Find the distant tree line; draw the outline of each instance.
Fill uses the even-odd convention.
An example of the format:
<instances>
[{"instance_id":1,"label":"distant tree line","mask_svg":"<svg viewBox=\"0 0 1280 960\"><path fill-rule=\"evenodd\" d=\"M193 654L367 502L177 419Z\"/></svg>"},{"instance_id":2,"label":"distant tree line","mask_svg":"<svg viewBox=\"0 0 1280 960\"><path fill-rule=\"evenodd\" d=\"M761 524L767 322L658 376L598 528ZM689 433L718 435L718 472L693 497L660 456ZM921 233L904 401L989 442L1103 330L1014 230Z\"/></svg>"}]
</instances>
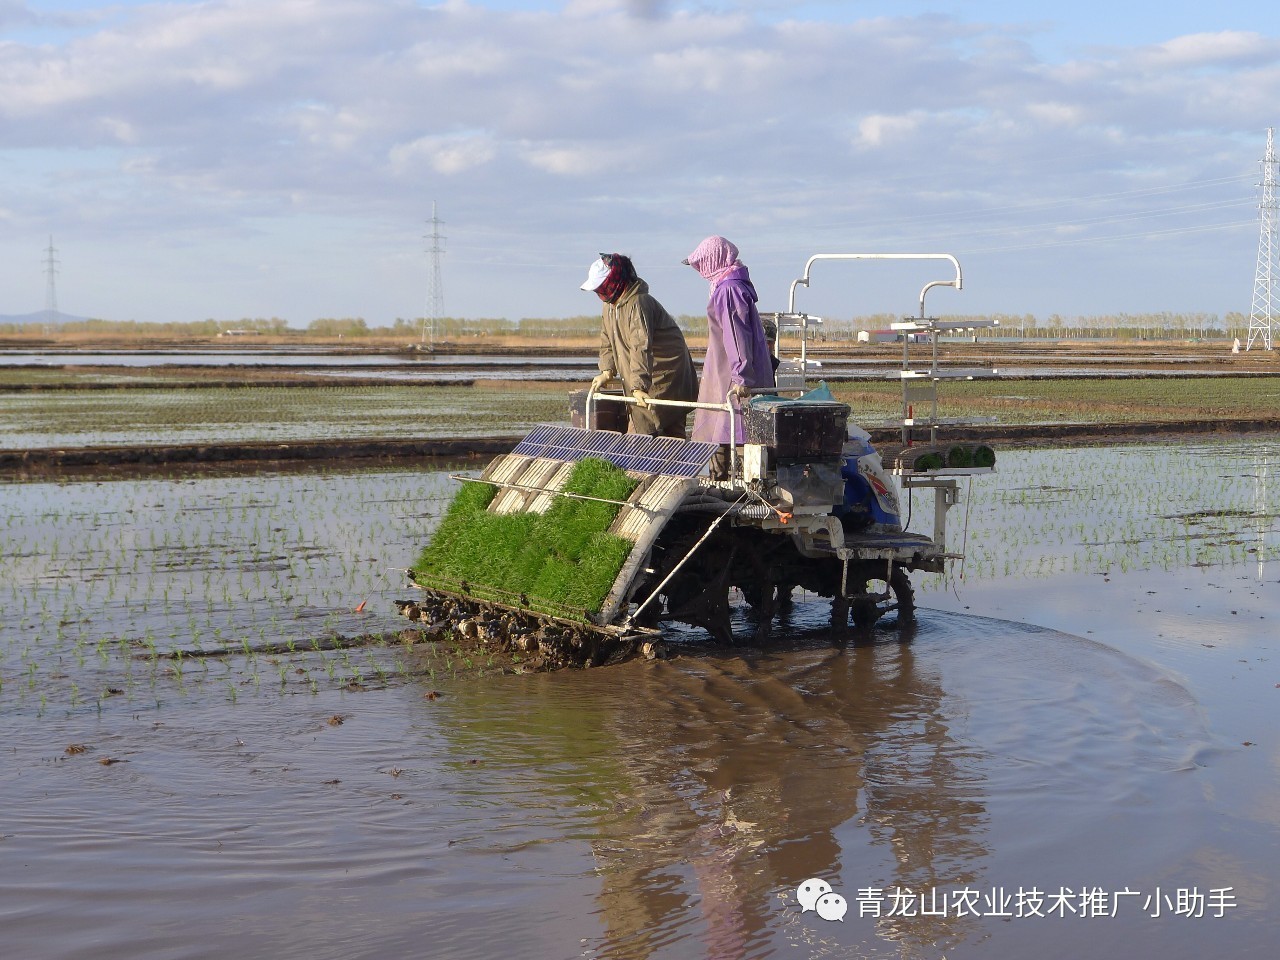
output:
<instances>
[{"instance_id":1,"label":"distant tree line","mask_svg":"<svg viewBox=\"0 0 1280 960\"><path fill-rule=\"evenodd\" d=\"M943 315L939 319L958 322L998 320L998 327L983 329L979 335L1002 338L1059 339L1229 339L1247 334L1249 317L1237 311L1225 314L1163 312L1159 313L1064 317L1056 313L1043 320L1031 314ZM523 318L517 321L500 318L440 318L427 325L436 340L462 340L489 337L515 336L533 339L578 339L598 336L600 316L584 315L566 318ZM423 336L424 320L399 318L389 327L368 327L363 319L319 319L310 324L305 333L317 336ZM814 329L814 337L829 340L854 340L860 331L882 330L905 318L891 314L879 314L841 319L828 318ZM686 335L705 336L707 327L706 315L681 315L675 318Z\"/></svg>"},{"instance_id":2,"label":"distant tree line","mask_svg":"<svg viewBox=\"0 0 1280 960\"><path fill-rule=\"evenodd\" d=\"M213 319L182 322L148 322L93 319L60 322L49 328L42 322L32 322L0 324L0 333L17 334L39 334L50 328L61 333L91 334L146 338L171 336L182 337L215 336L230 329L251 331L262 334L283 335L293 332L284 318L246 318L230 323Z\"/></svg>"},{"instance_id":3,"label":"distant tree line","mask_svg":"<svg viewBox=\"0 0 1280 960\"><path fill-rule=\"evenodd\" d=\"M317 318L301 331L281 318L244 318L229 322L210 319L187 322L154 322L91 320L57 324L57 332L130 337L212 337L234 331L276 336L298 336L333 339L339 338L394 337L415 340L428 335L439 342L510 336L537 339L577 339L597 337L601 318L595 314L561 318L441 318L434 320L397 318L390 326L371 326L363 317ZM957 322L998 320L998 326L977 332L981 337L1035 339L1128 339L1177 340L1246 338L1249 315L1233 311L1221 316L1210 313L1159 313L1064 317L1055 313L1042 320L1031 314L943 315L938 319ZM904 318L890 314L876 314L845 319L829 318L811 331L814 338L834 341L855 340L858 332L883 330ZM705 315L680 315L675 319L687 335L706 335ZM0 323L0 333L38 335L46 330L42 323Z\"/></svg>"}]
</instances>

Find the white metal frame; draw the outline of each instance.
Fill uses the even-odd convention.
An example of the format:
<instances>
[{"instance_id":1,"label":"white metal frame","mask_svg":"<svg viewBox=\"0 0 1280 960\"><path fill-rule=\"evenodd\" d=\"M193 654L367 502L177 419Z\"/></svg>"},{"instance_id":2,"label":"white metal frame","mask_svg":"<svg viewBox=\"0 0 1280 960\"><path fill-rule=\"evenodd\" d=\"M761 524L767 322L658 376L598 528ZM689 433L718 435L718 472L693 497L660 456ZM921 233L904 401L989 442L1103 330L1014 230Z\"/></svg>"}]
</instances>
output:
<instances>
[{"instance_id":1,"label":"white metal frame","mask_svg":"<svg viewBox=\"0 0 1280 960\"><path fill-rule=\"evenodd\" d=\"M807 288L810 284L810 272L815 262L829 260L944 260L950 262L956 271L954 277L949 280L937 280L927 283L921 291L919 298L921 319L925 316L924 307L926 295L934 286L953 286L957 291L963 289L963 277L959 261L952 254L932 253L820 253L810 257L805 266L803 276L792 282L790 289L788 312L795 313L795 299L797 287L802 285Z\"/></svg>"}]
</instances>

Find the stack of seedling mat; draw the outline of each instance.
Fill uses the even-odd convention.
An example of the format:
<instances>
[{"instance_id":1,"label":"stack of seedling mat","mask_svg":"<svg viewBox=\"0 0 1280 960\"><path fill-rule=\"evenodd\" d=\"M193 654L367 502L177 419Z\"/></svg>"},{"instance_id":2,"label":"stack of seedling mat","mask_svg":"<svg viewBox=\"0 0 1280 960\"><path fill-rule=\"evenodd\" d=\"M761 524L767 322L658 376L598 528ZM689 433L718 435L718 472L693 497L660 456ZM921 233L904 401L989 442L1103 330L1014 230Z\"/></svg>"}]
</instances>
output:
<instances>
[{"instance_id":1,"label":"stack of seedling mat","mask_svg":"<svg viewBox=\"0 0 1280 960\"><path fill-rule=\"evenodd\" d=\"M493 460L478 479L465 480L436 533L409 574L426 591L506 609L616 631L646 553L711 458L715 444L555 426L536 427L512 452Z\"/></svg>"},{"instance_id":2,"label":"stack of seedling mat","mask_svg":"<svg viewBox=\"0 0 1280 960\"><path fill-rule=\"evenodd\" d=\"M995 454L993 448L985 444L970 442L954 442L945 444L927 445L916 445L903 448L882 448L880 452L886 468L895 473L922 473L961 470L988 470L995 465Z\"/></svg>"}]
</instances>

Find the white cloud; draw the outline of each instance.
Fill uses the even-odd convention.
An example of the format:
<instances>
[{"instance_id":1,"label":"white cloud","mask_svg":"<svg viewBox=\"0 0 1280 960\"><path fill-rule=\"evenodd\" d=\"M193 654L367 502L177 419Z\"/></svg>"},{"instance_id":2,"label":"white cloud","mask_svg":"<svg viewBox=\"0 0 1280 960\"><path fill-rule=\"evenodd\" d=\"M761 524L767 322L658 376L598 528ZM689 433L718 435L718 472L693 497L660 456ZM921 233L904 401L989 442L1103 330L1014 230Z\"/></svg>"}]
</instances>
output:
<instances>
[{"instance_id":1,"label":"white cloud","mask_svg":"<svg viewBox=\"0 0 1280 960\"><path fill-rule=\"evenodd\" d=\"M392 170L398 175L410 174L424 163L435 172L450 176L459 174L491 162L497 154L497 149L490 135L481 133L446 136L423 136L407 144L392 146L389 157Z\"/></svg>"},{"instance_id":2,"label":"white cloud","mask_svg":"<svg viewBox=\"0 0 1280 960\"><path fill-rule=\"evenodd\" d=\"M520 152L524 160L534 168L559 177L608 176L620 173L633 174L643 166L644 150L630 150L624 146L615 146L596 144L582 145L525 144Z\"/></svg>"},{"instance_id":3,"label":"white cloud","mask_svg":"<svg viewBox=\"0 0 1280 960\"><path fill-rule=\"evenodd\" d=\"M580 17L622 13L630 17L647 20L655 20L666 16L669 11L670 3L665 0L567 0L563 8L567 15Z\"/></svg>"},{"instance_id":4,"label":"white cloud","mask_svg":"<svg viewBox=\"0 0 1280 960\"><path fill-rule=\"evenodd\" d=\"M155 174L159 166L155 157L143 154L139 154L131 157L122 164L122 171L132 176L145 177Z\"/></svg>"},{"instance_id":5,"label":"white cloud","mask_svg":"<svg viewBox=\"0 0 1280 960\"><path fill-rule=\"evenodd\" d=\"M1280 55L1280 41L1254 33L1238 31L1224 31L1215 33L1203 33L1176 37L1145 52L1142 58L1157 68L1172 69L1266 62L1274 62Z\"/></svg>"},{"instance_id":6,"label":"white cloud","mask_svg":"<svg viewBox=\"0 0 1280 960\"><path fill-rule=\"evenodd\" d=\"M464 83L470 78L489 76L501 78L503 68L509 68L512 58L503 47L484 37L460 44L449 41L426 41L414 45L405 51L404 59L411 64L414 73L431 81Z\"/></svg>"},{"instance_id":7,"label":"white cloud","mask_svg":"<svg viewBox=\"0 0 1280 960\"><path fill-rule=\"evenodd\" d=\"M777 53L756 48L739 49L694 45L670 52L660 51L653 54L653 72L644 77L650 82L681 91L682 95L693 98L703 95L730 97L745 97L762 88L772 87L771 79L780 72L786 73Z\"/></svg>"},{"instance_id":8,"label":"white cloud","mask_svg":"<svg viewBox=\"0 0 1280 960\"><path fill-rule=\"evenodd\" d=\"M356 148L371 131L370 117L352 109L332 109L323 104L307 103L298 105L292 112L292 122L299 136L307 142L321 150L329 149L342 152Z\"/></svg>"},{"instance_id":9,"label":"white cloud","mask_svg":"<svg viewBox=\"0 0 1280 960\"><path fill-rule=\"evenodd\" d=\"M1033 102L1026 105L1026 112L1028 116L1048 127L1064 127L1068 128L1077 126L1084 122L1087 114L1082 105L1057 102Z\"/></svg>"},{"instance_id":10,"label":"white cloud","mask_svg":"<svg viewBox=\"0 0 1280 960\"><path fill-rule=\"evenodd\" d=\"M168 230L215 245L247 228L244 222L304 213L352 231L385 236L387 223L404 223L408 243L418 241L413 206L435 197L453 223L454 269L520 252L524 260L578 262L600 234L665 264L669 242L680 248L713 230L742 230L764 271L771 256L789 263L815 247L925 243L948 231L972 246L993 247L993 232L1018 219L1011 211L1047 197L1121 193L1139 176L1191 181L1222 173L1224 158L1239 155L1235 170L1255 173L1258 137L1279 118L1280 70L1276 40L1251 32L1194 34L1057 64L1040 63L1011 27L938 17L771 21L702 4L577 0L559 11L501 12L461 0L430 6L407 0L209 0L141 5L90 28L84 20L60 42L0 44L0 157L7 165L0 201L14 229L40 237L52 222L119 240L122 233L162 242ZM491 285L479 285L473 312L509 312ZM966 238L955 226L988 209L980 239ZM0 1L0 18L27 9Z\"/></svg>"},{"instance_id":11,"label":"white cloud","mask_svg":"<svg viewBox=\"0 0 1280 960\"><path fill-rule=\"evenodd\" d=\"M0 0L0 27L21 24L27 24L35 21L35 16L30 10L25 3L20 0Z\"/></svg>"},{"instance_id":12,"label":"white cloud","mask_svg":"<svg viewBox=\"0 0 1280 960\"><path fill-rule=\"evenodd\" d=\"M859 120L857 126L857 146L870 149L883 147L894 141L905 139L916 132L920 125L919 115L908 116L870 115Z\"/></svg>"},{"instance_id":13,"label":"white cloud","mask_svg":"<svg viewBox=\"0 0 1280 960\"><path fill-rule=\"evenodd\" d=\"M98 119L98 124L108 137L124 144L136 143L137 133L132 123L109 116L103 116Z\"/></svg>"}]
</instances>

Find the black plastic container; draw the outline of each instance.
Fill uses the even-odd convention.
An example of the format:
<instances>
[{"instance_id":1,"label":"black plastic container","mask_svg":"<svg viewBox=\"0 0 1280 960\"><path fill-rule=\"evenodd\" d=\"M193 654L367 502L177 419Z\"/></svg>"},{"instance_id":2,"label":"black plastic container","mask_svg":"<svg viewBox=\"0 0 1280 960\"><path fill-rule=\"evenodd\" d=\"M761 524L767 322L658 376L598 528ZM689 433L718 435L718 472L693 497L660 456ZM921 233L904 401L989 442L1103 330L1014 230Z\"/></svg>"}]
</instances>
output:
<instances>
[{"instance_id":1,"label":"black plastic container","mask_svg":"<svg viewBox=\"0 0 1280 960\"><path fill-rule=\"evenodd\" d=\"M847 438L847 422L850 412L848 405L832 401L789 401L757 399L751 402L745 414L746 442L770 446L776 463L839 458Z\"/></svg>"}]
</instances>

